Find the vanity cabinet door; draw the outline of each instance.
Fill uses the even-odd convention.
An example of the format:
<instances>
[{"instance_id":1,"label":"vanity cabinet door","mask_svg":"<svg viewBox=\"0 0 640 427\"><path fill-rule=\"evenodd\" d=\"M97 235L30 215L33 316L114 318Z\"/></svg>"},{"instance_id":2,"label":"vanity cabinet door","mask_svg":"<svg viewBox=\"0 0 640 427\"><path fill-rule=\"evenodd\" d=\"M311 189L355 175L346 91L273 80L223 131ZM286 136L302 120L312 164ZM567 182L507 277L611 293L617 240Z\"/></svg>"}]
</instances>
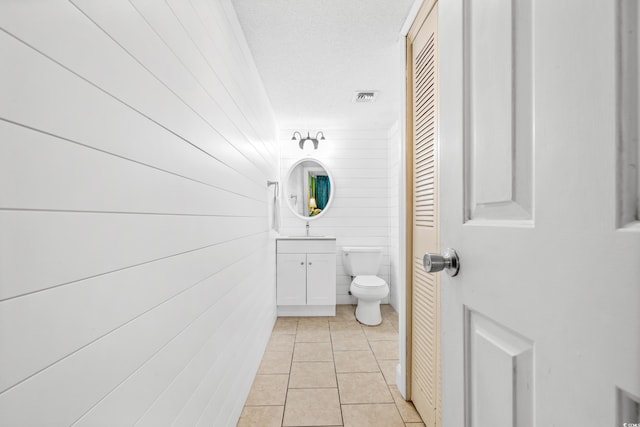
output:
<instances>
[{"instance_id":1,"label":"vanity cabinet door","mask_svg":"<svg viewBox=\"0 0 640 427\"><path fill-rule=\"evenodd\" d=\"M335 285L336 277L336 254L307 254L307 292L306 305L335 305L336 301L336 289Z\"/></svg>"},{"instance_id":2,"label":"vanity cabinet door","mask_svg":"<svg viewBox=\"0 0 640 427\"><path fill-rule=\"evenodd\" d=\"M278 254L277 259L277 305L305 305L307 297L306 286L307 267L306 254Z\"/></svg>"}]
</instances>

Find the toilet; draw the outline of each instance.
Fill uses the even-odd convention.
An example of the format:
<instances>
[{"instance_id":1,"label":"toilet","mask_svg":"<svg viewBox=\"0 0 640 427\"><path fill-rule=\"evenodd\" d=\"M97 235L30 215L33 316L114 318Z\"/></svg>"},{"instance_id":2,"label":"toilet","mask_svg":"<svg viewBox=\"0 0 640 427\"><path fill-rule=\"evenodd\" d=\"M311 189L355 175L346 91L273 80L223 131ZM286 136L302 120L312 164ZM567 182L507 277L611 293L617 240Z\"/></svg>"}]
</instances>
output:
<instances>
[{"instance_id":1,"label":"toilet","mask_svg":"<svg viewBox=\"0 0 640 427\"><path fill-rule=\"evenodd\" d=\"M350 288L351 294L357 298L356 319L362 323L370 326L379 325L382 321L380 306L381 300L389 295L389 286L384 280L376 276L379 267L382 254L382 247L343 247L343 265L346 273L352 277Z\"/></svg>"}]
</instances>

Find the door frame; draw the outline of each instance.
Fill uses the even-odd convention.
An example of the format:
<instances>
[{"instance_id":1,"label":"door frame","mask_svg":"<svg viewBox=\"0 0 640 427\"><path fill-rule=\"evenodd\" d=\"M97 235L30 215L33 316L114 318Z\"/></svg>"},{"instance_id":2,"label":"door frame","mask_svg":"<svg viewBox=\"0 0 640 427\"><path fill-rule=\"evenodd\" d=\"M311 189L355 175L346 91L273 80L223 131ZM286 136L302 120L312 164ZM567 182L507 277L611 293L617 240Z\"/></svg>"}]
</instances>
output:
<instances>
[{"instance_id":1,"label":"door frame","mask_svg":"<svg viewBox=\"0 0 640 427\"><path fill-rule=\"evenodd\" d=\"M407 64L410 59L410 48L407 38L415 21L419 19L425 19L438 0L415 0L408 14L400 33L402 40L402 96L402 105L399 122L401 131L400 176L404 178L400 181L399 201L400 209L400 248L399 260L400 282L404 284L399 297L399 331L400 361L396 377L396 384L402 396L407 400L411 400L411 348L412 324L411 320L412 312L412 263L407 261L412 259L413 248L412 231L412 210L413 194L411 180L412 155L409 150L413 142L412 131L412 89L409 83L410 71Z\"/></svg>"}]
</instances>

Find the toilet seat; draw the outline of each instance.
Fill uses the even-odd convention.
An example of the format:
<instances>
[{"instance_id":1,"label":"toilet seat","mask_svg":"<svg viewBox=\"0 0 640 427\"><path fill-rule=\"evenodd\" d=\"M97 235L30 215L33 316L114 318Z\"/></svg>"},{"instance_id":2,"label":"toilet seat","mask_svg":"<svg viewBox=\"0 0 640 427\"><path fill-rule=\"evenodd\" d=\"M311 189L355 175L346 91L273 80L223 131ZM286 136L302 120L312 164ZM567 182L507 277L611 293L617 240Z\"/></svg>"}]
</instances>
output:
<instances>
[{"instance_id":1,"label":"toilet seat","mask_svg":"<svg viewBox=\"0 0 640 427\"><path fill-rule=\"evenodd\" d=\"M353 279L352 284L354 286L363 289L371 289L371 290L387 286L386 282L382 279L376 276L370 275L363 275L361 276L357 276Z\"/></svg>"}]
</instances>

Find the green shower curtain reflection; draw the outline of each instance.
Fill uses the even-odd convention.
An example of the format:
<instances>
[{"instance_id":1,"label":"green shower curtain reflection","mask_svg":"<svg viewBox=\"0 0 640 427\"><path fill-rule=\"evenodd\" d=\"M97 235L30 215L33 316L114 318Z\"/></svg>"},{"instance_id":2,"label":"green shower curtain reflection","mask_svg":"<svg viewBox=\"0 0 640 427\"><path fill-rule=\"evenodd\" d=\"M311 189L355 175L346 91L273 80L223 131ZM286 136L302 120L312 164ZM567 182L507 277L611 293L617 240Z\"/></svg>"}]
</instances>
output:
<instances>
[{"instance_id":1,"label":"green shower curtain reflection","mask_svg":"<svg viewBox=\"0 0 640 427\"><path fill-rule=\"evenodd\" d=\"M328 202L330 194L330 182L328 176L320 175L314 177L310 172L308 175L308 191L309 197L307 201L307 205L309 208L309 215L312 216L319 214L326 206Z\"/></svg>"},{"instance_id":2,"label":"green shower curtain reflection","mask_svg":"<svg viewBox=\"0 0 640 427\"><path fill-rule=\"evenodd\" d=\"M316 180L316 195L315 197L318 208L323 210L326 206L328 202L330 193L330 182L328 176L318 176Z\"/></svg>"}]
</instances>

